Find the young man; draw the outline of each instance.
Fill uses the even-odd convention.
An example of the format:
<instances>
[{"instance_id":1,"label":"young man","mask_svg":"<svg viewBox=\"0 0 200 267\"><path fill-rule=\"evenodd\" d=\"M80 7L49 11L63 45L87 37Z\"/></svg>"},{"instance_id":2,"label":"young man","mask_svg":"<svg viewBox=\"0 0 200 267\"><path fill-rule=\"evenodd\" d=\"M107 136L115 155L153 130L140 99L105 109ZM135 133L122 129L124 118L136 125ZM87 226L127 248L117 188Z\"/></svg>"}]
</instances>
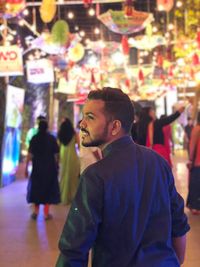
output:
<instances>
[{"instance_id":1,"label":"young man","mask_svg":"<svg viewBox=\"0 0 200 267\"><path fill-rule=\"evenodd\" d=\"M128 96L118 89L110 88L104 88L100 90L90 92L83 111L83 118L81 122L82 138L82 146L97 146L101 148L103 153L103 159L88 167L81 176L79 189L73 202L59 242L61 253L55 267L87 267L88 261L88 253L91 247L93 251L92 267L178 267L184 261L185 246L186 240L185 236L189 228L184 211L184 201L175 189L173 176L167 162L152 150L135 144L129 134L134 115L134 109Z\"/></svg>"}]
</instances>

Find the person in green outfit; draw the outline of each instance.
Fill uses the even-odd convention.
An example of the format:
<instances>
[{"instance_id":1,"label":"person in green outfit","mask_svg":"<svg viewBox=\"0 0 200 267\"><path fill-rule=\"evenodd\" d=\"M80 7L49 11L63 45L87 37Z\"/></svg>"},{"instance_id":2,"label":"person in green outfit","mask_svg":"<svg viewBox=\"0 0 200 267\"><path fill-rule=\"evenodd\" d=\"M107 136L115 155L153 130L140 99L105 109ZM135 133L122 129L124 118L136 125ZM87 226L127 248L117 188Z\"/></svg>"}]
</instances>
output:
<instances>
[{"instance_id":1,"label":"person in green outfit","mask_svg":"<svg viewBox=\"0 0 200 267\"><path fill-rule=\"evenodd\" d=\"M58 138L60 146L60 153L59 158L60 164L60 172L59 176L60 182L60 187L61 203L65 205L70 205L75 195L79 183L80 167L79 157L78 157L76 148L76 144L79 144L79 139L70 120L68 118L64 118L66 119L61 123L60 128L58 132Z\"/></svg>"}]
</instances>

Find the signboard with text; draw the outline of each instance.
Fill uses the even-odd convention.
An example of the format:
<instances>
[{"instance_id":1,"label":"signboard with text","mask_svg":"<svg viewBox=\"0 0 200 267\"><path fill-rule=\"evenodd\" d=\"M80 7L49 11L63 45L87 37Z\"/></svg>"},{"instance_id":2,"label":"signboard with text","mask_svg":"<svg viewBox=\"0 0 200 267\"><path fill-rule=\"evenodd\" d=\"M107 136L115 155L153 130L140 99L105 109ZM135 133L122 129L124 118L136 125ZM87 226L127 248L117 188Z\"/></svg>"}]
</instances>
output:
<instances>
[{"instance_id":1,"label":"signboard with text","mask_svg":"<svg viewBox=\"0 0 200 267\"><path fill-rule=\"evenodd\" d=\"M14 45L12 46L0 46L0 76L14 76L23 75L23 69L22 52L20 48L18 46Z\"/></svg>"},{"instance_id":2,"label":"signboard with text","mask_svg":"<svg viewBox=\"0 0 200 267\"><path fill-rule=\"evenodd\" d=\"M27 71L27 78L28 82L36 84L46 83L50 83L54 81L54 74L53 65L51 61L47 59L41 59L37 60L27 61L26 65Z\"/></svg>"}]
</instances>

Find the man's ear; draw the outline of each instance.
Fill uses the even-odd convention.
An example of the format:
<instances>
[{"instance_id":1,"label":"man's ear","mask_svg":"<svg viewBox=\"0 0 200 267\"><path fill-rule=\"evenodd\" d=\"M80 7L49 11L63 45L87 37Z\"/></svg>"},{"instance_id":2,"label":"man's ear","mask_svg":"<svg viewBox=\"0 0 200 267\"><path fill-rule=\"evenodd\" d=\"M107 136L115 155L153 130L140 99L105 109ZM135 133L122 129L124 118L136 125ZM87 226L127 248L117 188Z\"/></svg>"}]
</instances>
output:
<instances>
[{"instance_id":1,"label":"man's ear","mask_svg":"<svg viewBox=\"0 0 200 267\"><path fill-rule=\"evenodd\" d=\"M122 127L121 122L118 120L114 120L112 126L112 132L111 132L113 136L115 136L121 131Z\"/></svg>"}]
</instances>

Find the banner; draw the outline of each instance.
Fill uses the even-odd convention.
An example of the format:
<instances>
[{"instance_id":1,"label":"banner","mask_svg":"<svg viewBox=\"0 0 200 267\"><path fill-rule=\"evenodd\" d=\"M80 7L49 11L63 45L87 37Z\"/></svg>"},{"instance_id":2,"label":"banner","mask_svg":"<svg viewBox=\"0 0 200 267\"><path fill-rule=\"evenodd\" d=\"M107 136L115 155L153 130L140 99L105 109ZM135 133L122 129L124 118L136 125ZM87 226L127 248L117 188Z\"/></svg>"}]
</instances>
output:
<instances>
[{"instance_id":1,"label":"banner","mask_svg":"<svg viewBox=\"0 0 200 267\"><path fill-rule=\"evenodd\" d=\"M22 53L21 49L18 46L14 45L12 46L0 46L0 76L14 76L23 75L23 70Z\"/></svg>"},{"instance_id":2,"label":"banner","mask_svg":"<svg viewBox=\"0 0 200 267\"><path fill-rule=\"evenodd\" d=\"M174 0L157 0L157 6L158 10L163 11L169 12L173 7L174 5Z\"/></svg>"},{"instance_id":3,"label":"banner","mask_svg":"<svg viewBox=\"0 0 200 267\"><path fill-rule=\"evenodd\" d=\"M51 61L47 59L38 59L40 60L27 61L26 65L27 71L27 81L31 83L37 84L46 83L50 83L54 81L54 74L53 65Z\"/></svg>"},{"instance_id":4,"label":"banner","mask_svg":"<svg viewBox=\"0 0 200 267\"><path fill-rule=\"evenodd\" d=\"M6 106L6 122L4 134L3 148L2 173L2 179L1 184L2 186L6 185L10 183L15 179L15 175L16 169L18 165L20 156L21 133L22 125L22 119L24 100L25 91L24 89L8 85L7 89Z\"/></svg>"}]
</instances>

